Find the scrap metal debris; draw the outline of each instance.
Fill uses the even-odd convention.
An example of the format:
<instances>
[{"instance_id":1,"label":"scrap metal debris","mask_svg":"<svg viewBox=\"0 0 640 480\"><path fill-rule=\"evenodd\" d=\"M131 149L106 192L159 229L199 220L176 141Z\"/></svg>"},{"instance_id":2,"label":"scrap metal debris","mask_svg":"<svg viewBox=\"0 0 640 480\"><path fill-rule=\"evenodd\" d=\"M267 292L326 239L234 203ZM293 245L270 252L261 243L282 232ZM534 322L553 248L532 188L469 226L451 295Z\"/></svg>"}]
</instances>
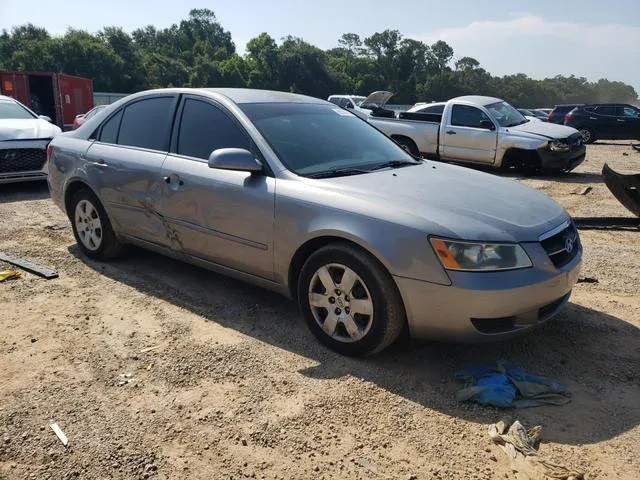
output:
<instances>
[{"instance_id":1,"label":"scrap metal debris","mask_svg":"<svg viewBox=\"0 0 640 480\"><path fill-rule=\"evenodd\" d=\"M127 373L123 373L118 376L117 386L123 386L133 381L133 377L132 374Z\"/></svg>"},{"instance_id":2,"label":"scrap metal debris","mask_svg":"<svg viewBox=\"0 0 640 480\"><path fill-rule=\"evenodd\" d=\"M542 426L535 426L528 431L517 419L509 427L502 421L489 426L488 431L489 437L495 444L499 445L509 458L512 468L517 471L528 472L530 478L540 478L560 480L587 480L586 473L581 471L553 461L538 454Z\"/></svg>"},{"instance_id":3,"label":"scrap metal debris","mask_svg":"<svg viewBox=\"0 0 640 480\"><path fill-rule=\"evenodd\" d=\"M62 430L57 423L53 422L49 425L54 432L65 447L66 446L68 445L68 439L64 432Z\"/></svg>"},{"instance_id":4,"label":"scrap metal debris","mask_svg":"<svg viewBox=\"0 0 640 480\"><path fill-rule=\"evenodd\" d=\"M574 223L579 230L614 230L633 231L640 228L640 218L620 217L574 217Z\"/></svg>"},{"instance_id":5,"label":"scrap metal debris","mask_svg":"<svg viewBox=\"0 0 640 480\"><path fill-rule=\"evenodd\" d=\"M15 270L8 269L6 270L0 271L0 282L3 282L7 280L11 280L18 279L21 277L21 273L19 271Z\"/></svg>"},{"instance_id":6,"label":"scrap metal debris","mask_svg":"<svg viewBox=\"0 0 640 480\"><path fill-rule=\"evenodd\" d=\"M579 279L578 277L577 283L599 283L599 281L597 278L591 277L580 277Z\"/></svg>"},{"instance_id":7,"label":"scrap metal debris","mask_svg":"<svg viewBox=\"0 0 640 480\"><path fill-rule=\"evenodd\" d=\"M529 374L514 365L504 361L499 361L495 366L487 367L475 367L456 375L457 379L465 381L465 386L456 393L458 401L472 401L480 404L506 408L506 407L525 408L546 405L563 405L570 402L570 394L562 384L555 380L545 377Z\"/></svg>"},{"instance_id":8,"label":"scrap metal debris","mask_svg":"<svg viewBox=\"0 0 640 480\"><path fill-rule=\"evenodd\" d=\"M41 266L29 261L19 258L13 257L3 252L0 252L0 260L4 261L18 267L47 279L58 278L58 273L53 269Z\"/></svg>"},{"instance_id":9,"label":"scrap metal debris","mask_svg":"<svg viewBox=\"0 0 640 480\"><path fill-rule=\"evenodd\" d=\"M67 225L65 224L53 224L55 225L50 225L43 227L47 230L52 230L56 231L57 230L61 230L67 228Z\"/></svg>"},{"instance_id":10,"label":"scrap metal debris","mask_svg":"<svg viewBox=\"0 0 640 480\"><path fill-rule=\"evenodd\" d=\"M640 152L640 144L635 144L631 146L633 147L632 148L636 149L635 150Z\"/></svg>"},{"instance_id":11,"label":"scrap metal debris","mask_svg":"<svg viewBox=\"0 0 640 480\"><path fill-rule=\"evenodd\" d=\"M588 186L583 188L578 191L572 192L572 194L581 195L585 195L589 193L593 190L593 188L592 186Z\"/></svg>"}]
</instances>

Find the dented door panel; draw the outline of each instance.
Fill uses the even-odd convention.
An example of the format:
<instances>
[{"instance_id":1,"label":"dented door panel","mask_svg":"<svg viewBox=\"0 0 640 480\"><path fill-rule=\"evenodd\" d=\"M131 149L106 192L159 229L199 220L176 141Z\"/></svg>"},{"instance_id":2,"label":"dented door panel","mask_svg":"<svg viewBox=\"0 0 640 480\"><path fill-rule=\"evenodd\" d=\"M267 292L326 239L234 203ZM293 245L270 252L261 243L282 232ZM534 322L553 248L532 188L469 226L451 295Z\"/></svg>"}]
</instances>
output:
<instances>
[{"instance_id":1,"label":"dented door panel","mask_svg":"<svg viewBox=\"0 0 640 480\"><path fill-rule=\"evenodd\" d=\"M264 175L252 175L246 172L210 169L206 161L170 155L164 161L161 177L168 180L163 182L159 210L166 223L171 226L172 248L243 272L269 279L273 279L273 244L275 179Z\"/></svg>"},{"instance_id":2,"label":"dented door panel","mask_svg":"<svg viewBox=\"0 0 640 480\"><path fill-rule=\"evenodd\" d=\"M116 223L116 231L142 239L164 245L169 244L162 218L156 212L156 203L162 190L161 167L167 153L94 142L86 153L86 169L90 184L96 188L98 195L103 201L112 222Z\"/></svg>"}]
</instances>

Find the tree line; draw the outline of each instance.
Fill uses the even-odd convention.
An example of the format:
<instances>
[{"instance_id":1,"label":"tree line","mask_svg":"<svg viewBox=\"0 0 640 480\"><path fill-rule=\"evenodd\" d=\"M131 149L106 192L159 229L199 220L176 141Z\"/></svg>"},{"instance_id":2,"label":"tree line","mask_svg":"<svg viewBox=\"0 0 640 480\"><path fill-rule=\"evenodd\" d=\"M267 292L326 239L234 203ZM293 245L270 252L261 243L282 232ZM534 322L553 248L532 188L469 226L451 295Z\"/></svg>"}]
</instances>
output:
<instances>
[{"instance_id":1,"label":"tree line","mask_svg":"<svg viewBox=\"0 0 640 480\"><path fill-rule=\"evenodd\" d=\"M245 55L238 55L230 31L224 29L210 9L192 9L187 19L163 29L147 26L128 33L118 27L106 27L96 34L71 28L63 36L51 36L46 29L28 24L4 30L0 36L0 70L37 71L55 71L92 78L95 90L126 93L152 88L177 86L200 87L243 87L273 89L301 93L321 98L337 93L368 94L378 89L395 92L393 103L410 104L420 101L439 101L466 94L482 94L503 98L520 107L539 107L571 102L637 102L637 92L629 84L605 79L590 83L584 77L564 76L535 80L522 73L500 77L491 75L472 57L455 55L452 47L442 40L431 45L402 36L398 30L385 30L364 38L350 32L341 36L335 49L323 50L297 37L287 36L278 42L265 32L247 42Z\"/></svg>"}]
</instances>

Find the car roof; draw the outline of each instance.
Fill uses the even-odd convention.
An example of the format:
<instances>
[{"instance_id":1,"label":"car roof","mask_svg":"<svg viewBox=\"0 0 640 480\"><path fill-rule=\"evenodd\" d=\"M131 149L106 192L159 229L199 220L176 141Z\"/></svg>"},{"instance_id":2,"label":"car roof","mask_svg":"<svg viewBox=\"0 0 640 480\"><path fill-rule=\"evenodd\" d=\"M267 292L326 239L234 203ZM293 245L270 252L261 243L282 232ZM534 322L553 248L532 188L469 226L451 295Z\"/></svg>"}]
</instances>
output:
<instances>
[{"instance_id":1,"label":"car roof","mask_svg":"<svg viewBox=\"0 0 640 480\"><path fill-rule=\"evenodd\" d=\"M504 100L499 98L486 96L474 95L470 95L464 96L457 97L451 100L467 102L482 105L482 106L489 105L495 103L503 102Z\"/></svg>"},{"instance_id":2,"label":"car roof","mask_svg":"<svg viewBox=\"0 0 640 480\"><path fill-rule=\"evenodd\" d=\"M203 88L201 89L184 89L187 93L194 90L204 92L216 93L225 96L236 104L255 103L309 103L326 104L327 101L304 95L278 91L250 89L246 88Z\"/></svg>"},{"instance_id":3,"label":"car roof","mask_svg":"<svg viewBox=\"0 0 640 480\"><path fill-rule=\"evenodd\" d=\"M5 101L9 101L16 102L18 101L13 98L8 96L2 95L0 95L0 100Z\"/></svg>"}]
</instances>

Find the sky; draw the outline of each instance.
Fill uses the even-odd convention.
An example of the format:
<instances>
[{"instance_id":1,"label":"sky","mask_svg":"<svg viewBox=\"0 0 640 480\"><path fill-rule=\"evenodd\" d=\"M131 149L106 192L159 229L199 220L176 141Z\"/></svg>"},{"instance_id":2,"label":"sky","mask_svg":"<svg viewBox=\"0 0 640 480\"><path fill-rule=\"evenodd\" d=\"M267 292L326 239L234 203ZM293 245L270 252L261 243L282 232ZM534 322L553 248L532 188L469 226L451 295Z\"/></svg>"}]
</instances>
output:
<instances>
[{"instance_id":1,"label":"sky","mask_svg":"<svg viewBox=\"0 0 640 480\"><path fill-rule=\"evenodd\" d=\"M630 83L640 95L640 0L538 0L534 1L474 0L215 0L196 0L179 2L175 0L111 0L97 3L91 0L0 0L0 30L29 22L46 28L53 34L63 34L69 26L95 32L106 26L120 26L129 31L149 24L163 28L186 18L191 8L208 8L214 11L222 26L231 33L237 49L241 54L248 40L265 31L277 40L288 35L297 36L323 49L335 47L342 33L356 33L363 37L388 29L398 29L403 36L431 43L443 39L454 48L455 58L470 56L476 58L486 70L495 75L525 73L534 78L543 78L559 74L583 76L592 81L604 78Z\"/></svg>"}]
</instances>

